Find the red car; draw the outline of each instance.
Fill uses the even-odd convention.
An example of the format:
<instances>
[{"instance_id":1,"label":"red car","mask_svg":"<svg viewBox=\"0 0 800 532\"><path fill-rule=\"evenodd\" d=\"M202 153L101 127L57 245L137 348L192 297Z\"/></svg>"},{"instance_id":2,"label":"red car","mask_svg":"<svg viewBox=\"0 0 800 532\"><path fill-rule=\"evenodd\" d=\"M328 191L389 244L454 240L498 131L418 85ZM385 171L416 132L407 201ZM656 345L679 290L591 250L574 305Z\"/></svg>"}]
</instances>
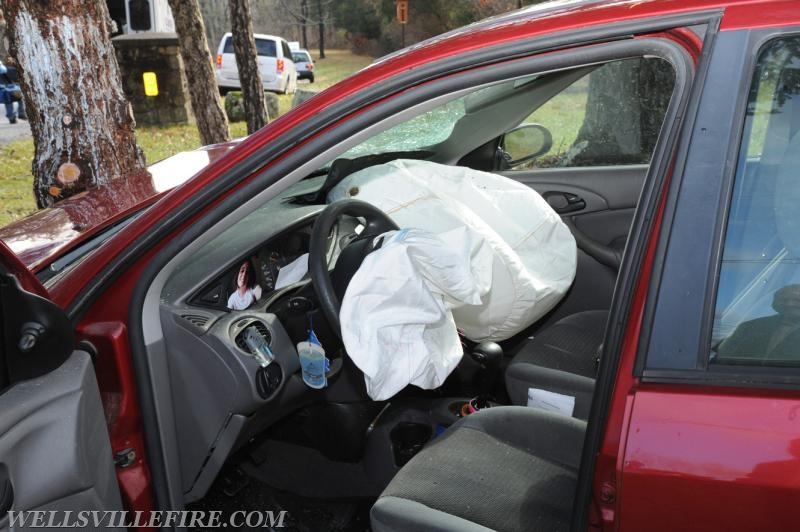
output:
<instances>
[{"instance_id":1,"label":"red car","mask_svg":"<svg viewBox=\"0 0 800 532\"><path fill-rule=\"evenodd\" d=\"M0 401L0 510L105 510L288 511L286 525L311 530L785 530L794 529L800 490L800 101L800 5L795 1L666 1L560 2L538 5L457 30L386 57L300 106L225 152L183 184L161 194L154 187L128 202L79 221L92 197L37 214L0 233L23 259L2 245L2 391ZM405 160L486 172L536 190L569 229L577 245L575 277L570 289L544 317L498 343L461 338L465 354L456 371L431 391L409 386L387 400L371 400L362 371L342 347L338 307L373 238L396 225L380 210L354 201L328 202L328 195L348 175ZM296 345L308 337L313 328L330 361L326 387L317 390L303 382ZM527 406L533 388L570 403L558 412ZM308 274L287 280L308 253ZM35 252L37 241L56 237L60 245Z\"/></svg>"}]
</instances>

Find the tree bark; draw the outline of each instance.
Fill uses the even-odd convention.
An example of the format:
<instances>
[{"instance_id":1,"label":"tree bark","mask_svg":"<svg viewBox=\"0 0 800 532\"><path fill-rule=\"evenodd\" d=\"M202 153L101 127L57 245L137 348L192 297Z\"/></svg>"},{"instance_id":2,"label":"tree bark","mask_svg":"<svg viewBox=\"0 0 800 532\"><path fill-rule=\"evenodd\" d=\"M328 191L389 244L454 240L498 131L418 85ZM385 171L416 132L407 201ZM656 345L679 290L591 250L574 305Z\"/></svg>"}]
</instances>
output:
<instances>
[{"instance_id":1,"label":"tree bark","mask_svg":"<svg viewBox=\"0 0 800 532\"><path fill-rule=\"evenodd\" d=\"M325 52L324 33L325 29L323 9L322 0L317 0L318 15L319 19L318 23L319 33L319 47L320 55L319 59L325 59Z\"/></svg>"},{"instance_id":2,"label":"tree bark","mask_svg":"<svg viewBox=\"0 0 800 532\"><path fill-rule=\"evenodd\" d=\"M673 70L665 61L658 59L616 61L606 65L591 74L589 85L584 121L573 145L580 148L573 161L575 165L625 164L647 164L659 135L665 112L670 99L674 82Z\"/></svg>"},{"instance_id":3,"label":"tree bark","mask_svg":"<svg viewBox=\"0 0 800 532\"><path fill-rule=\"evenodd\" d=\"M38 207L49 206L59 199L144 169L145 161L134 135L135 123L130 106L123 93L115 52L109 37L110 18L104 0L77 2L70 0L1 0L7 22L11 53L16 59L21 71L21 82L35 147L32 171L34 178L34 192ZM122 187L114 187L120 195L125 193Z\"/></svg>"},{"instance_id":4,"label":"tree bark","mask_svg":"<svg viewBox=\"0 0 800 532\"><path fill-rule=\"evenodd\" d=\"M307 24L309 17L309 13L308 0L301 0L301 12L302 18L301 22L302 36L302 43L303 49L308 49Z\"/></svg>"},{"instance_id":5,"label":"tree bark","mask_svg":"<svg viewBox=\"0 0 800 532\"><path fill-rule=\"evenodd\" d=\"M212 57L205 36L205 29L197 0L169 0L179 40L179 46L189 87L191 102L202 144L206 145L223 142L230 140L228 122L220 102L219 93L214 76Z\"/></svg>"},{"instance_id":6,"label":"tree bark","mask_svg":"<svg viewBox=\"0 0 800 532\"><path fill-rule=\"evenodd\" d=\"M252 20L250 11L249 0L229 0L229 4L231 15L232 36L237 67L241 84L243 102L248 134L252 134L266 124L268 120L263 86L257 60L257 51L253 34Z\"/></svg>"}]
</instances>

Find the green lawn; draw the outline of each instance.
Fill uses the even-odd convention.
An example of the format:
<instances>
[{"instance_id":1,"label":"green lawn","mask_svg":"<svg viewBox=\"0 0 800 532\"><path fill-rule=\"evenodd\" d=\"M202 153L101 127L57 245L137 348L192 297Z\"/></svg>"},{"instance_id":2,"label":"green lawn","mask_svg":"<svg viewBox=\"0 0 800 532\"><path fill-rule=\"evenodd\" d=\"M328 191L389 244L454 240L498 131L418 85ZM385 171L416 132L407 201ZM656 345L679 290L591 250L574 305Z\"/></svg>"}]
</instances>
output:
<instances>
[{"instance_id":1,"label":"green lawn","mask_svg":"<svg viewBox=\"0 0 800 532\"><path fill-rule=\"evenodd\" d=\"M32 189L31 163L34 152L32 139L13 142L0 148L0 226L6 225L12 221L30 214L36 210ZM201 145L196 128L192 124L169 127L137 127L137 140L145 154L148 164L153 163L179 152L194 149ZM312 56L315 61L315 83L310 84L306 81L301 81L298 88L319 91L332 85L371 63L373 58L362 56L357 56L343 50L326 50L326 60L317 60L318 54L312 50ZM279 95L279 111L282 115L291 108L292 95ZM231 136L237 138L246 135L245 122L231 123Z\"/></svg>"}]
</instances>

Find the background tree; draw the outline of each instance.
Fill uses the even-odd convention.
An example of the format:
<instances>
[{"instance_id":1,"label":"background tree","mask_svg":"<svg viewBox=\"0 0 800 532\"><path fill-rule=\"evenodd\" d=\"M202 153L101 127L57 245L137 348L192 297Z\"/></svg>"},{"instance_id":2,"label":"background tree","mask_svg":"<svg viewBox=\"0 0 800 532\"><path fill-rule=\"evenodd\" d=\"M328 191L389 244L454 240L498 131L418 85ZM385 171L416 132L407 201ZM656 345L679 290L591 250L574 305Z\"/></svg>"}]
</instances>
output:
<instances>
[{"instance_id":1,"label":"background tree","mask_svg":"<svg viewBox=\"0 0 800 532\"><path fill-rule=\"evenodd\" d=\"M257 55L249 4L249 0L229 0L233 45L241 87L248 134L255 132L267 123L268 118L263 86L257 60Z\"/></svg>"},{"instance_id":2,"label":"background tree","mask_svg":"<svg viewBox=\"0 0 800 532\"><path fill-rule=\"evenodd\" d=\"M214 76L213 62L205 36L205 29L197 0L169 0L179 40L179 46L187 79L191 102L202 144L207 145L230 140L228 121L220 103L219 94Z\"/></svg>"},{"instance_id":3,"label":"background tree","mask_svg":"<svg viewBox=\"0 0 800 532\"><path fill-rule=\"evenodd\" d=\"M325 42L326 26L329 26L333 16L333 8L335 5L333 0L279 0L284 12L288 14L297 21L303 31L301 36L304 48L308 48L307 27L312 26L316 26L318 30L319 59L325 59Z\"/></svg>"},{"instance_id":4,"label":"background tree","mask_svg":"<svg viewBox=\"0 0 800 532\"><path fill-rule=\"evenodd\" d=\"M396 0L337 0L333 11L334 15L333 22L337 28L346 32L352 50L357 53L368 53L372 55L381 55L399 49L401 45L402 28L396 19ZM405 26L405 44L411 44L485 18L544 1L540 0L427 0L423 1L413 0L408 3L409 13L408 22ZM285 3L290 0L280 0Z\"/></svg>"},{"instance_id":5,"label":"background tree","mask_svg":"<svg viewBox=\"0 0 800 532\"><path fill-rule=\"evenodd\" d=\"M80 3L70 0L1 0L6 19L11 53L17 60L22 74L21 81L35 146L35 152L32 168L36 200L39 207L49 206L56 200L119 177L144 169L144 157L136 142L132 112L121 88L119 70L109 35L110 18L104 0L88 0Z\"/></svg>"},{"instance_id":6,"label":"background tree","mask_svg":"<svg viewBox=\"0 0 800 532\"><path fill-rule=\"evenodd\" d=\"M674 84L674 71L666 61L654 59L616 61L608 64L590 74L584 119L573 145L577 154L571 163L575 165L620 164L647 164L657 140Z\"/></svg>"}]
</instances>

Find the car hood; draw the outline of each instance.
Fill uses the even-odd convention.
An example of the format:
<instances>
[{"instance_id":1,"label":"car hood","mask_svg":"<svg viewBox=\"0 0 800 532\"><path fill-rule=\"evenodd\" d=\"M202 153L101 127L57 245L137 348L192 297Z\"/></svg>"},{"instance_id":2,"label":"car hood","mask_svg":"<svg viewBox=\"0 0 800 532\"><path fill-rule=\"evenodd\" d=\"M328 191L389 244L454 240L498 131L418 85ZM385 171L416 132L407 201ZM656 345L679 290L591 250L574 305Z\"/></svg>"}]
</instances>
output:
<instances>
[{"instance_id":1,"label":"car hood","mask_svg":"<svg viewBox=\"0 0 800 532\"><path fill-rule=\"evenodd\" d=\"M238 141L207 146L193 151L180 153L149 166L148 169L111 180L107 183L70 197L0 229L0 238L19 258L30 269L35 271L97 233L147 206L163 193L186 181L209 164L229 151Z\"/></svg>"}]
</instances>

